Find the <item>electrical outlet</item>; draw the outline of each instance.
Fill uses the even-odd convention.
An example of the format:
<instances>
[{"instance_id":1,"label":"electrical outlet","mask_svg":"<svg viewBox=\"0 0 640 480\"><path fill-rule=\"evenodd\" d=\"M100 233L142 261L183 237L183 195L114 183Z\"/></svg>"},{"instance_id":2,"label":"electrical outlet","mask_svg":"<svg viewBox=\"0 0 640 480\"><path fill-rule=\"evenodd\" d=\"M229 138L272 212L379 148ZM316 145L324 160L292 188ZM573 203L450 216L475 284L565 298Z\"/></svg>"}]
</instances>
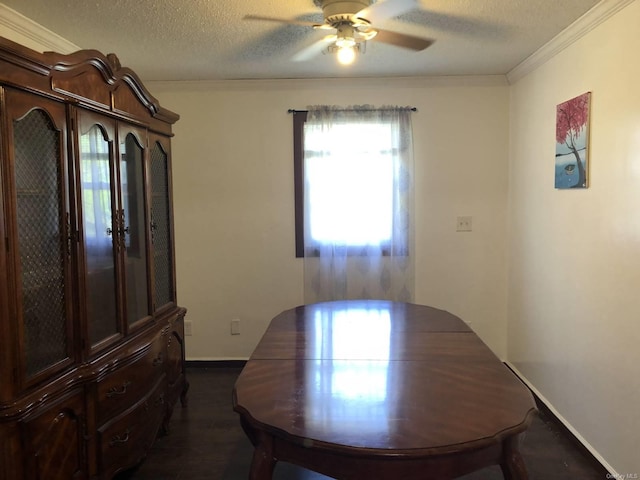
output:
<instances>
[{"instance_id":1,"label":"electrical outlet","mask_svg":"<svg viewBox=\"0 0 640 480\"><path fill-rule=\"evenodd\" d=\"M231 335L239 335L240 333L240 320L238 319L234 319L232 320L231 321Z\"/></svg>"},{"instance_id":2,"label":"electrical outlet","mask_svg":"<svg viewBox=\"0 0 640 480\"><path fill-rule=\"evenodd\" d=\"M192 322L188 321L185 321L184 326L185 336L191 336L192 334Z\"/></svg>"},{"instance_id":3,"label":"electrical outlet","mask_svg":"<svg viewBox=\"0 0 640 480\"><path fill-rule=\"evenodd\" d=\"M472 230L472 217L470 216L459 216L457 218L456 231L459 232L471 232Z\"/></svg>"}]
</instances>

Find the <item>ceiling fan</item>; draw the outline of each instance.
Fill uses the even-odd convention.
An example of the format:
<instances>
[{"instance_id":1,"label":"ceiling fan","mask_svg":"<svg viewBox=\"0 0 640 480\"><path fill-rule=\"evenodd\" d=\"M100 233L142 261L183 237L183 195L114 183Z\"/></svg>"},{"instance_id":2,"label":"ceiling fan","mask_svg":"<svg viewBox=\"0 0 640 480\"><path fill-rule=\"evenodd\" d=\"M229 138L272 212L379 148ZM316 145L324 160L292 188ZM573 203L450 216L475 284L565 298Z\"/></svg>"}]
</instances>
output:
<instances>
[{"instance_id":1,"label":"ceiling fan","mask_svg":"<svg viewBox=\"0 0 640 480\"><path fill-rule=\"evenodd\" d=\"M292 19L284 19L253 15L243 17L248 20L258 20L306 26L316 29L327 30L335 30L335 34L329 34L313 45L304 49L292 58L297 61L306 60L322 50L337 54L339 62L343 64L348 64L352 63L358 51L363 52L367 41L371 40L416 51L423 50L432 44L434 40L382 29L377 26L387 20L416 9L420 7L418 0L387 0L379 2L375 0L314 0L315 4L323 9L324 23L317 23Z\"/></svg>"}]
</instances>

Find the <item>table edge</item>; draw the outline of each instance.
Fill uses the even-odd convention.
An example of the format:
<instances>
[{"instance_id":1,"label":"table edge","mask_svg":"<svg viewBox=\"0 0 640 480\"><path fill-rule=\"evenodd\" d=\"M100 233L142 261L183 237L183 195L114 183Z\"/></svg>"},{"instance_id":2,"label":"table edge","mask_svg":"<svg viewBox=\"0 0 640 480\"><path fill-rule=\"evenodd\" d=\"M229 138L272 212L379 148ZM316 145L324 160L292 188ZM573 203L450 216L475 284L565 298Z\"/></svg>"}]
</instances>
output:
<instances>
[{"instance_id":1,"label":"table edge","mask_svg":"<svg viewBox=\"0 0 640 480\"><path fill-rule=\"evenodd\" d=\"M358 457L389 457L410 459L434 456L441 456L482 449L492 445L500 444L506 439L515 435L525 432L531 424L538 410L534 403L524 416L521 422L506 429L502 430L491 436L478 438L468 442L445 445L435 447L402 449L385 449L366 447L360 447L329 442L302 437L290 433L282 429L261 422L252 417L248 410L238 404L235 386L232 392L233 404L233 410L238 413L246 424L256 432L262 432L294 444L323 451Z\"/></svg>"}]
</instances>

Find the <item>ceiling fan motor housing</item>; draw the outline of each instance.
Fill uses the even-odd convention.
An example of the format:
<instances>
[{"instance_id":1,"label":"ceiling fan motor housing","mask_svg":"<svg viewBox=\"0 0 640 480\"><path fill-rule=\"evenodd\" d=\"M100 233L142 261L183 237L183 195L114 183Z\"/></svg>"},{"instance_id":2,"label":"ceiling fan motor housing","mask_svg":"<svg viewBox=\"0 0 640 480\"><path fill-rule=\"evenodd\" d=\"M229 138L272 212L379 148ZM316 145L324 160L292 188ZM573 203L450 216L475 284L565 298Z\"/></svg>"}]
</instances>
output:
<instances>
[{"instance_id":1,"label":"ceiling fan motor housing","mask_svg":"<svg viewBox=\"0 0 640 480\"><path fill-rule=\"evenodd\" d=\"M372 3L368 0L322 0L322 8L325 21L331 25L350 21L353 15L366 8Z\"/></svg>"}]
</instances>

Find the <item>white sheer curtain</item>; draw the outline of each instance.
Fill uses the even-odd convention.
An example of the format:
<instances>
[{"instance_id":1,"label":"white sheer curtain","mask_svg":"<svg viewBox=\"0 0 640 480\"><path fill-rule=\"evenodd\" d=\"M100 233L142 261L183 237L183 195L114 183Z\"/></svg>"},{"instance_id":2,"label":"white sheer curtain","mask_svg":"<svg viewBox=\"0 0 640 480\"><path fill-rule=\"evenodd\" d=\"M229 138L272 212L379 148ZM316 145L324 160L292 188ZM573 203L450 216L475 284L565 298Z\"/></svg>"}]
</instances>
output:
<instances>
[{"instance_id":1,"label":"white sheer curtain","mask_svg":"<svg viewBox=\"0 0 640 480\"><path fill-rule=\"evenodd\" d=\"M358 106L346 108L315 106L309 108L304 129L304 286L305 303L345 299L383 299L399 301L412 301L414 288L413 233L413 162L411 132L411 110L406 107L384 107Z\"/></svg>"}]
</instances>

